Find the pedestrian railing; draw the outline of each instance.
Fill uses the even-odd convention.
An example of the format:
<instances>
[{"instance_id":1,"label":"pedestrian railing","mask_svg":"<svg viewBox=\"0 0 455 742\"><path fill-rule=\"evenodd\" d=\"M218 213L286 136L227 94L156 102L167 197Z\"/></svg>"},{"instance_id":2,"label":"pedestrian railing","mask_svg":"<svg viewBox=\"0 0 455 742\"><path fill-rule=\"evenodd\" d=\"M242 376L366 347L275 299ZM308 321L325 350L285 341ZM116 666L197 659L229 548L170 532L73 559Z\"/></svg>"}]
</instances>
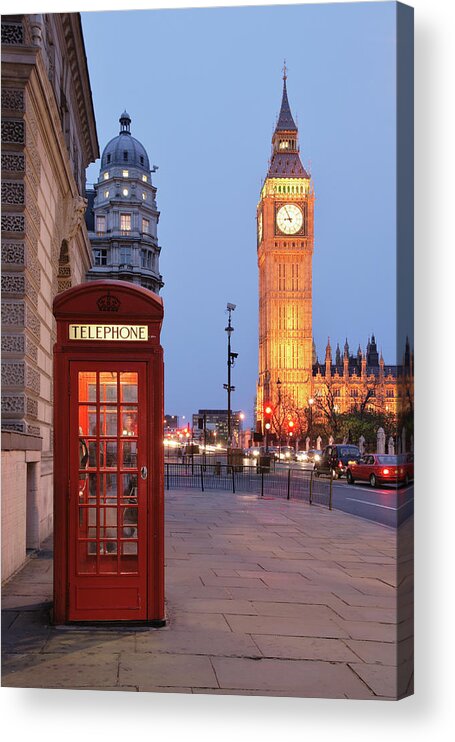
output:
<instances>
[{"instance_id":1,"label":"pedestrian railing","mask_svg":"<svg viewBox=\"0 0 455 742\"><path fill-rule=\"evenodd\" d=\"M230 465L221 462L207 463L198 463L191 460L185 463L165 463L165 489L192 488L202 491L219 490L230 491L234 493L251 493L260 496L285 498L289 500L296 499L327 506L332 510L332 497L333 477L315 477L313 471L307 471L294 468L271 468L255 466Z\"/></svg>"}]
</instances>

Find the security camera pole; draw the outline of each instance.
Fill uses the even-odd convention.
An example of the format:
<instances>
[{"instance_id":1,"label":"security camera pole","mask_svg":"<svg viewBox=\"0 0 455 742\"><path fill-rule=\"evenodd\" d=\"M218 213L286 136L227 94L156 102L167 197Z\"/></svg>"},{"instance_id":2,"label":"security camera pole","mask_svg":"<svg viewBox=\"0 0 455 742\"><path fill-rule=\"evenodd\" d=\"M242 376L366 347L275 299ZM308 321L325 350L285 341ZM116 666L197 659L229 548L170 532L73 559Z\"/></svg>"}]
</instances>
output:
<instances>
[{"instance_id":1,"label":"security camera pole","mask_svg":"<svg viewBox=\"0 0 455 742\"><path fill-rule=\"evenodd\" d=\"M231 303L227 303L227 309L229 316L228 325L225 329L228 337L228 352L227 356L228 378L227 384L222 385L227 391L227 401L228 413L227 417L228 435L227 445L228 451L231 447L231 392L235 391L235 387L231 385L231 367L233 366L238 354L231 352L231 335L234 330L231 324L231 313L235 310L236 305Z\"/></svg>"}]
</instances>

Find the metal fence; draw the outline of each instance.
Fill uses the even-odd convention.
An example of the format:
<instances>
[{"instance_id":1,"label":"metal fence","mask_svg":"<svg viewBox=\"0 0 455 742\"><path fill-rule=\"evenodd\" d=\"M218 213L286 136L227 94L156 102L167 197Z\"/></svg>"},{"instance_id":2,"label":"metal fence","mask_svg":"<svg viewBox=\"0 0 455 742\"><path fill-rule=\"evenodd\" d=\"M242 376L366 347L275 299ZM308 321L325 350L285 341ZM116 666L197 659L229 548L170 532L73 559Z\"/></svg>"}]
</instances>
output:
<instances>
[{"instance_id":1,"label":"metal fence","mask_svg":"<svg viewBox=\"0 0 455 742\"><path fill-rule=\"evenodd\" d=\"M315 477L313 471L307 471L294 468L281 468L270 469L257 466L234 466L219 462L202 464L191 460L187 463L165 463L165 489L191 488L198 489L203 492L213 490L231 491L235 493L251 493L259 496L278 497L290 500L297 499L328 506L332 510L332 497L333 477Z\"/></svg>"}]
</instances>

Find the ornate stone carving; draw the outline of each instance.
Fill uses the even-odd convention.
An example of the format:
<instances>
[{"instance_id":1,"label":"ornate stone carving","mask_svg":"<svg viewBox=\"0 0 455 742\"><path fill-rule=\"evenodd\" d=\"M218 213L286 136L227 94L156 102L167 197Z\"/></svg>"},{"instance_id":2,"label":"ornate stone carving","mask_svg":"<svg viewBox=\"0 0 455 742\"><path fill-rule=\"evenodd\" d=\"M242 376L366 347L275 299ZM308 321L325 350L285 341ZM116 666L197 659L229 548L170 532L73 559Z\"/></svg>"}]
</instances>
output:
<instances>
[{"instance_id":1,"label":"ornate stone carving","mask_svg":"<svg viewBox=\"0 0 455 742\"><path fill-rule=\"evenodd\" d=\"M7 119L2 121L1 132L1 139L2 143L25 144L25 125L24 121L12 120Z\"/></svg>"},{"instance_id":2,"label":"ornate stone carving","mask_svg":"<svg viewBox=\"0 0 455 742\"><path fill-rule=\"evenodd\" d=\"M72 284L71 279L61 279L59 276L58 281L58 293L60 293L72 287Z\"/></svg>"},{"instance_id":3,"label":"ornate stone carving","mask_svg":"<svg viewBox=\"0 0 455 742\"><path fill-rule=\"evenodd\" d=\"M3 394L1 408L3 413L17 413L24 414L25 408L25 395L15 395Z\"/></svg>"},{"instance_id":4,"label":"ornate stone carving","mask_svg":"<svg viewBox=\"0 0 455 742\"><path fill-rule=\"evenodd\" d=\"M25 341L25 355L34 361L37 362L38 352L38 348L36 344L29 338L27 337Z\"/></svg>"},{"instance_id":5,"label":"ornate stone carving","mask_svg":"<svg viewBox=\"0 0 455 742\"><path fill-rule=\"evenodd\" d=\"M25 423L23 422L2 420L2 429L17 432L25 432Z\"/></svg>"},{"instance_id":6,"label":"ornate stone carving","mask_svg":"<svg viewBox=\"0 0 455 742\"><path fill-rule=\"evenodd\" d=\"M38 340L40 339L40 328L41 326L39 317L27 306L25 316L26 314L26 319L25 326L35 335Z\"/></svg>"},{"instance_id":7,"label":"ornate stone carving","mask_svg":"<svg viewBox=\"0 0 455 742\"><path fill-rule=\"evenodd\" d=\"M14 111L24 111L24 94L23 90L4 87L1 92L1 105L3 109Z\"/></svg>"},{"instance_id":8,"label":"ornate stone carving","mask_svg":"<svg viewBox=\"0 0 455 742\"><path fill-rule=\"evenodd\" d=\"M25 277L23 273L4 273L1 277L1 286L2 294L15 294L20 296L24 296L25 292Z\"/></svg>"},{"instance_id":9,"label":"ornate stone carving","mask_svg":"<svg viewBox=\"0 0 455 742\"><path fill-rule=\"evenodd\" d=\"M9 335L3 334L1 340L1 347L2 353L13 353L20 354L24 353L25 349L25 335Z\"/></svg>"},{"instance_id":10,"label":"ornate stone carving","mask_svg":"<svg viewBox=\"0 0 455 742\"><path fill-rule=\"evenodd\" d=\"M21 265L25 265L25 248L24 243L20 242L3 242L1 246L1 255L2 263L14 264Z\"/></svg>"},{"instance_id":11,"label":"ornate stone carving","mask_svg":"<svg viewBox=\"0 0 455 742\"><path fill-rule=\"evenodd\" d=\"M1 154L1 166L2 170L9 172L25 172L25 158L23 154L20 154L7 152Z\"/></svg>"},{"instance_id":12,"label":"ornate stone carving","mask_svg":"<svg viewBox=\"0 0 455 742\"><path fill-rule=\"evenodd\" d=\"M24 32L22 23L15 22L17 23L1 22L1 36L2 44L24 44Z\"/></svg>"},{"instance_id":13,"label":"ornate stone carving","mask_svg":"<svg viewBox=\"0 0 455 742\"><path fill-rule=\"evenodd\" d=\"M69 219L67 223L69 224L68 231L68 239L71 240L76 234L84 218L87 206L87 200L81 196L77 196L73 198L70 207Z\"/></svg>"},{"instance_id":14,"label":"ornate stone carving","mask_svg":"<svg viewBox=\"0 0 455 742\"><path fill-rule=\"evenodd\" d=\"M26 400L26 412L27 416L33 419L37 419L38 409L38 405L37 400L27 397Z\"/></svg>"},{"instance_id":15,"label":"ornate stone carving","mask_svg":"<svg viewBox=\"0 0 455 742\"><path fill-rule=\"evenodd\" d=\"M29 214L31 218L28 222L39 232L40 229L41 217L38 207L34 198L28 198L27 200L26 209Z\"/></svg>"},{"instance_id":16,"label":"ornate stone carving","mask_svg":"<svg viewBox=\"0 0 455 742\"><path fill-rule=\"evenodd\" d=\"M26 365L26 369L25 382L26 388L29 389L38 395L40 394L40 379L41 377L39 372L30 366Z\"/></svg>"},{"instance_id":17,"label":"ornate stone carving","mask_svg":"<svg viewBox=\"0 0 455 742\"><path fill-rule=\"evenodd\" d=\"M27 431L30 435L31 434L39 436L41 435L41 430L39 426L35 426L29 425L27 427Z\"/></svg>"},{"instance_id":18,"label":"ornate stone carving","mask_svg":"<svg viewBox=\"0 0 455 742\"><path fill-rule=\"evenodd\" d=\"M2 204L13 205L21 205L25 203L25 187L23 182L17 181L2 181L1 188L1 200Z\"/></svg>"},{"instance_id":19,"label":"ornate stone carving","mask_svg":"<svg viewBox=\"0 0 455 742\"><path fill-rule=\"evenodd\" d=\"M24 302L2 301L2 323L7 326L24 326L25 316L25 306Z\"/></svg>"},{"instance_id":20,"label":"ornate stone carving","mask_svg":"<svg viewBox=\"0 0 455 742\"><path fill-rule=\"evenodd\" d=\"M1 374L2 384L3 387L8 386L20 386L18 387L24 386L25 380L25 363L22 361L9 362L11 361L4 361L2 364Z\"/></svg>"},{"instance_id":21,"label":"ornate stone carving","mask_svg":"<svg viewBox=\"0 0 455 742\"><path fill-rule=\"evenodd\" d=\"M25 217L22 215L4 214L1 218L1 227L2 231L11 232L25 232Z\"/></svg>"}]
</instances>

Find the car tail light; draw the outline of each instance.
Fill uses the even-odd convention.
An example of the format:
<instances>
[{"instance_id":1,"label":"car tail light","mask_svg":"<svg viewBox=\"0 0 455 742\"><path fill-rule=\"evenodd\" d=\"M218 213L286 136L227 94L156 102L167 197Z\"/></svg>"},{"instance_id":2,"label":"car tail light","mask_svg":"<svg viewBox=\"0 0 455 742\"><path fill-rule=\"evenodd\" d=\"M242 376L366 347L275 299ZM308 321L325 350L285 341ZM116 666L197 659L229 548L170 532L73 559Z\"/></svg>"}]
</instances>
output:
<instances>
[{"instance_id":1,"label":"car tail light","mask_svg":"<svg viewBox=\"0 0 455 742\"><path fill-rule=\"evenodd\" d=\"M383 470L383 474L385 475L389 474L389 470L388 468L384 468Z\"/></svg>"},{"instance_id":2,"label":"car tail light","mask_svg":"<svg viewBox=\"0 0 455 742\"><path fill-rule=\"evenodd\" d=\"M341 468L342 468L342 462L340 461L338 461L338 467Z\"/></svg>"}]
</instances>

